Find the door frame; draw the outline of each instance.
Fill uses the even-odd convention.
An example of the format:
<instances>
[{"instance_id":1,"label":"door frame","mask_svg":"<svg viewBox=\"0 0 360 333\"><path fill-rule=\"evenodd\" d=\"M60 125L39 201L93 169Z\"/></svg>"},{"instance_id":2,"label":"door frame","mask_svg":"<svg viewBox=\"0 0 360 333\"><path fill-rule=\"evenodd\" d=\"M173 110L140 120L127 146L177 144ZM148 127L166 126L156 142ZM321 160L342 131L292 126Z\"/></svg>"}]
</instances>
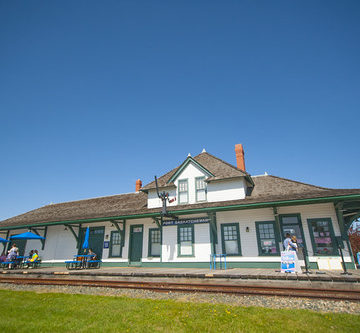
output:
<instances>
[{"instance_id":1,"label":"door frame","mask_svg":"<svg viewBox=\"0 0 360 333\"><path fill-rule=\"evenodd\" d=\"M83 252L82 245L84 241L84 238L87 227L80 227L79 232L79 240L78 255L82 254ZM90 234L92 230L96 230L103 229L104 231L103 236L104 234L104 236L102 240L101 255L97 253L96 253L99 258L102 258L103 256L103 250L105 235L105 226L100 226L90 227L89 225L90 230ZM84 233L82 232L85 231Z\"/></svg>"},{"instance_id":2,"label":"door frame","mask_svg":"<svg viewBox=\"0 0 360 333\"><path fill-rule=\"evenodd\" d=\"M305 239L302 222L300 213L292 213L294 214L288 213L290 214L279 214L280 226L281 230L280 231L283 236L283 239L285 239L285 237L283 234L283 227L284 225L283 221L283 217L297 217L299 228L300 226L301 237L302 235L303 245L306 250L307 250L306 240ZM290 224L284 224L286 225L292 225Z\"/></svg>"},{"instance_id":3,"label":"door frame","mask_svg":"<svg viewBox=\"0 0 360 333\"><path fill-rule=\"evenodd\" d=\"M143 242L144 229L144 225L142 224L138 224L134 225L130 225L129 235L129 239L128 260L129 265L133 263L139 263L141 266L142 260ZM141 249L141 256L139 261L131 261L132 251L132 245L133 241L132 234L132 230L137 227L141 227L142 229L142 233L141 231L142 236Z\"/></svg>"}]
</instances>

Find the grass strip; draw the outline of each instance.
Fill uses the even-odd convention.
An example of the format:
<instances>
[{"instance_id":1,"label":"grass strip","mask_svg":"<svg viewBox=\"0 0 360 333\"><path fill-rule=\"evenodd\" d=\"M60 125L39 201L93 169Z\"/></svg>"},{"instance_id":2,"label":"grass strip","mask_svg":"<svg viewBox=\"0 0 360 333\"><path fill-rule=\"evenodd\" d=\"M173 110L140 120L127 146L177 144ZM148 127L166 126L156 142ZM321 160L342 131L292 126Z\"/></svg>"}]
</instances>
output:
<instances>
[{"instance_id":1,"label":"grass strip","mask_svg":"<svg viewBox=\"0 0 360 333\"><path fill-rule=\"evenodd\" d=\"M307 332L316 330L316 332L360 332L360 315L319 313L307 310L271 309L251 307L228 306L221 304L186 303L169 300L156 300L73 294L47 293L38 293L26 291L16 291L0 290L0 310L3 315L0 324L1 332L154 332L273 332L286 331Z\"/></svg>"}]
</instances>

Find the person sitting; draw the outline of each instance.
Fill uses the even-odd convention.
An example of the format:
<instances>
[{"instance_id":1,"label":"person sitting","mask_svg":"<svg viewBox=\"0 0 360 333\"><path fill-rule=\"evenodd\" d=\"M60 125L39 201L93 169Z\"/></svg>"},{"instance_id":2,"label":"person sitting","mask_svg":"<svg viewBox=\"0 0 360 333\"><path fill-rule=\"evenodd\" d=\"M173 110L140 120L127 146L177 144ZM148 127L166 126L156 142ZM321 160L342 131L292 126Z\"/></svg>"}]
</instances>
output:
<instances>
[{"instance_id":1,"label":"person sitting","mask_svg":"<svg viewBox=\"0 0 360 333\"><path fill-rule=\"evenodd\" d=\"M83 254L78 255L76 260L80 263L76 265L80 268L84 268L86 264L87 259L86 254L86 249L84 249L83 252Z\"/></svg>"},{"instance_id":2,"label":"person sitting","mask_svg":"<svg viewBox=\"0 0 360 333\"><path fill-rule=\"evenodd\" d=\"M34 250L32 256L27 262L27 264L29 268L33 267L36 262L37 261L39 257L38 252L37 250Z\"/></svg>"},{"instance_id":3,"label":"person sitting","mask_svg":"<svg viewBox=\"0 0 360 333\"><path fill-rule=\"evenodd\" d=\"M89 260L93 261L91 260L97 260L97 257L96 252L95 254L91 248L90 247L88 254L90 256L89 259ZM89 268L91 267L95 267L96 265L96 263L88 263L87 267Z\"/></svg>"},{"instance_id":4,"label":"person sitting","mask_svg":"<svg viewBox=\"0 0 360 333\"><path fill-rule=\"evenodd\" d=\"M90 259L92 260L96 260L97 259L97 255L95 254L91 248L90 247L88 254L90 257L91 255Z\"/></svg>"}]
</instances>

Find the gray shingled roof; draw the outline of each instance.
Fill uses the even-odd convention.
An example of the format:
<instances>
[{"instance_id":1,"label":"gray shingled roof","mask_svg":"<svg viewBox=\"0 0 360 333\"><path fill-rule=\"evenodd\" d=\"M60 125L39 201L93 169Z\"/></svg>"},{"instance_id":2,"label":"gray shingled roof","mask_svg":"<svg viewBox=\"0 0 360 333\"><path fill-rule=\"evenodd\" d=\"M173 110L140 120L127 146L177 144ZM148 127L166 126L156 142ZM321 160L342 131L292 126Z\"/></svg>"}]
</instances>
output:
<instances>
[{"instance_id":1,"label":"gray shingled roof","mask_svg":"<svg viewBox=\"0 0 360 333\"><path fill-rule=\"evenodd\" d=\"M249 174L222 160L206 152L204 152L192 158L207 170L211 172L215 177L211 177L207 180L217 180L231 178L249 176ZM159 187L163 187L174 186L174 183L168 183L171 178L182 166L187 160L187 158L181 165L173 169L164 175L158 178L158 183ZM155 181L154 181L141 188L141 190L145 191L155 188Z\"/></svg>"},{"instance_id":2,"label":"gray shingled roof","mask_svg":"<svg viewBox=\"0 0 360 333\"><path fill-rule=\"evenodd\" d=\"M83 219L106 218L110 217L151 213L159 213L160 208L150 209L147 208L147 194L141 193L135 193L111 196L63 203L48 205L23 214L5 220L0 223L0 229L3 227L39 224L62 221L71 221ZM360 195L360 189L330 189L302 183L274 176L263 176L253 177L255 185L252 194L244 199L222 202L207 202L199 204L180 205L171 207L171 211L194 209L214 207L221 207L235 205L244 205L258 203L276 202L278 201L330 197L356 194Z\"/></svg>"}]
</instances>

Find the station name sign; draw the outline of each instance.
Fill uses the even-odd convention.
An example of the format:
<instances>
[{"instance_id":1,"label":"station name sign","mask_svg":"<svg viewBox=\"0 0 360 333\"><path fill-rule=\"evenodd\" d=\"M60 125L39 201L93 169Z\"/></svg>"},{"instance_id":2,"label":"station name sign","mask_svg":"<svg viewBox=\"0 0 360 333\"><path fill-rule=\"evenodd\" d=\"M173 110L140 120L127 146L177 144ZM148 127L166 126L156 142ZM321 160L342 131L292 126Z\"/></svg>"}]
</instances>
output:
<instances>
[{"instance_id":1,"label":"station name sign","mask_svg":"<svg viewBox=\"0 0 360 333\"><path fill-rule=\"evenodd\" d=\"M186 219L171 220L167 220L163 221L163 226L181 225L186 224L192 224L209 223L210 221L210 219L206 217L202 218Z\"/></svg>"}]
</instances>

